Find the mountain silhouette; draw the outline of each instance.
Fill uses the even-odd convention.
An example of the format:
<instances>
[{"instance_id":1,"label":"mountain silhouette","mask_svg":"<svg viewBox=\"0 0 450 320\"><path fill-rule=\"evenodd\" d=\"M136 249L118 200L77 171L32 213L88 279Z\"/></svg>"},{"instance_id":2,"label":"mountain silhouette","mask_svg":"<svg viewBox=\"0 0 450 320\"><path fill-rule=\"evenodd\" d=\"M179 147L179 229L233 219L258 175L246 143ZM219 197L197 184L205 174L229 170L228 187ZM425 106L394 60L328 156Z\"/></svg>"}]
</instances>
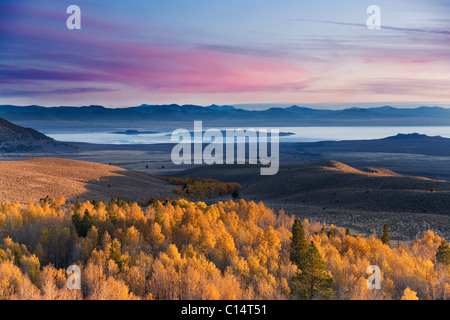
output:
<instances>
[{"instance_id":1,"label":"mountain silhouette","mask_svg":"<svg viewBox=\"0 0 450 320\"><path fill-rule=\"evenodd\" d=\"M438 107L396 108L388 106L373 108L351 108L340 110L322 110L298 106L293 106L286 108L275 107L260 111L240 109L227 105L223 106L213 105L206 107L195 105L179 105L175 104L163 105L150 105L144 104L136 107L116 108L108 108L96 105L77 107L70 107L64 106L56 107L0 105L0 117L25 126L31 126L38 129L77 123L81 125L89 124L99 126L112 126L129 124L138 125L144 125L150 122L178 122L207 121L211 124L224 125L234 124L240 126L273 125L314 126L357 125L409 125L413 126L440 125L450 125L450 109Z\"/></svg>"}]
</instances>

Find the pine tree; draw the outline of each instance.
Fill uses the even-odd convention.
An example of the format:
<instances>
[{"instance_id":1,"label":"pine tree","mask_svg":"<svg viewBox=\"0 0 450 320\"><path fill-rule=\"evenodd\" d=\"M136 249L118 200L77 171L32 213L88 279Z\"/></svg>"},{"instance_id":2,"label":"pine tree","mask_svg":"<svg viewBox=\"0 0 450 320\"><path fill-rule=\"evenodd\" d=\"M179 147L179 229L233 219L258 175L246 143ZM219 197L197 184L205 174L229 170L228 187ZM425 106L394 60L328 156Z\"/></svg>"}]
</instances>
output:
<instances>
[{"instance_id":1,"label":"pine tree","mask_svg":"<svg viewBox=\"0 0 450 320\"><path fill-rule=\"evenodd\" d=\"M120 242L116 239L115 238L111 244L109 252L109 258L113 260L116 263L120 270L122 270L123 260L121 252L121 246Z\"/></svg>"},{"instance_id":2,"label":"pine tree","mask_svg":"<svg viewBox=\"0 0 450 320\"><path fill-rule=\"evenodd\" d=\"M308 247L306 236L304 231L302 222L298 219L295 219L292 229L292 235L290 249L290 259L292 263L296 264L299 269L302 269Z\"/></svg>"},{"instance_id":3,"label":"pine tree","mask_svg":"<svg viewBox=\"0 0 450 320\"><path fill-rule=\"evenodd\" d=\"M450 249L449 245L445 239L443 239L439 247L438 248L436 255L436 258L437 262L441 263L447 266L449 266L450 264Z\"/></svg>"},{"instance_id":4,"label":"pine tree","mask_svg":"<svg viewBox=\"0 0 450 320\"><path fill-rule=\"evenodd\" d=\"M83 218L81 218L81 216L78 211L75 211L73 215L72 216L72 223L76 229L77 233L80 237L86 237L88 231L93 225L93 220L88 210L86 208Z\"/></svg>"},{"instance_id":5,"label":"pine tree","mask_svg":"<svg viewBox=\"0 0 450 320\"><path fill-rule=\"evenodd\" d=\"M83 232L82 227L82 218L80 214L77 210L75 210L73 215L72 216L72 223L74 226L76 230L78 235L81 236L82 232Z\"/></svg>"},{"instance_id":6,"label":"pine tree","mask_svg":"<svg viewBox=\"0 0 450 320\"><path fill-rule=\"evenodd\" d=\"M293 278L293 293L295 298L307 300L318 299L328 299L334 292L332 288L333 280L332 276L326 271L326 265L313 241L311 241L306 253L306 258L302 270L298 270L296 275Z\"/></svg>"},{"instance_id":7,"label":"pine tree","mask_svg":"<svg viewBox=\"0 0 450 320\"><path fill-rule=\"evenodd\" d=\"M108 204L107 213L107 214L110 221L115 225L118 221L117 212L116 214L115 208L115 204L116 204L112 198Z\"/></svg>"},{"instance_id":8,"label":"pine tree","mask_svg":"<svg viewBox=\"0 0 450 320\"><path fill-rule=\"evenodd\" d=\"M390 240L389 229L386 223L383 227L383 233L380 238L380 239L382 242L382 243L387 245L390 246Z\"/></svg>"},{"instance_id":9,"label":"pine tree","mask_svg":"<svg viewBox=\"0 0 450 320\"><path fill-rule=\"evenodd\" d=\"M86 234L93 225L93 221L92 217L89 212L87 208L84 213L84 215L82 221L83 227Z\"/></svg>"}]
</instances>

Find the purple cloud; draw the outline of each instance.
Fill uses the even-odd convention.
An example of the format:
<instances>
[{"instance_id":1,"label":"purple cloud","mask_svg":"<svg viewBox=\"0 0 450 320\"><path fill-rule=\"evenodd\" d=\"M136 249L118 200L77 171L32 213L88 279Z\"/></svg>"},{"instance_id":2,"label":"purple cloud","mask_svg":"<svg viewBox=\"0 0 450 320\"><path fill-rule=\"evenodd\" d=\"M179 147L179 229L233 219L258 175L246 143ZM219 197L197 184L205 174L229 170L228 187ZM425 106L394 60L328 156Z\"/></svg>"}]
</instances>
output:
<instances>
[{"instance_id":1,"label":"purple cloud","mask_svg":"<svg viewBox=\"0 0 450 320\"><path fill-rule=\"evenodd\" d=\"M14 62L0 65L0 82L33 81L37 82L48 81L68 81L79 82L88 81L101 84L119 84L147 90L170 92L220 92L271 91L301 89L308 85L306 80L309 74L307 70L284 58L268 54L261 55L250 52L230 51L163 43L147 44L114 37L101 36L94 33L71 32L63 28L59 29L10 23L5 31L21 43L39 43L33 50L33 54L28 53L31 48L24 45L23 55L15 59L32 60L34 66L19 65Z\"/></svg>"},{"instance_id":2,"label":"purple cloud","mask_svg":"<svg viewBox=\"0 0 450 320\"><path fill-rule=\"evenodd\" d=\"M1 90L0 95L10 97L31 97L47 95L64 95L96 93L106 93L115 92L119 89L98 88L90 87L88 88L69 88L65 89L45 90Z\"/></svg>"}]
</instances>

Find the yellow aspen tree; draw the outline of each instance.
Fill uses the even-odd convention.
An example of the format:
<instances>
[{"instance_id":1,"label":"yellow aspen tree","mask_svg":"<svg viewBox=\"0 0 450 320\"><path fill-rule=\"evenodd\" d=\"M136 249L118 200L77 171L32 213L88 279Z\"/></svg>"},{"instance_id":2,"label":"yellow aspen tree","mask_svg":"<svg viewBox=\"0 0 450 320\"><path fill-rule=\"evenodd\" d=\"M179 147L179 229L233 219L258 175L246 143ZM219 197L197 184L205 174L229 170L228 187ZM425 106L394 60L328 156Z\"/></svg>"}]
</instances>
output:
<instances>
[{"instance_id":1,"label":"yellow aspen tree","mask_svg":"<svg viewBox=\"0 0 450 320\"><path fill-rule=\"evenodd\" d=\"M403 295L401 298L401 300L419 300L418 296L417 298L417 293L413 291L408 287L404 290Z\"/></svg>"},{"instance_id":2,"label":"yellow aspen tree","mask_svg":"<svg viewBox=\"0 0 450 320\"><path fill-rule=\"evenodd\" d=\"M150 244L156 249L158 249L161 244L165 241L165 237L163 233L162 234L162 229L160 224L156 222L153 222L150 227L149 238Z\"/></svg>"}]
</instances>

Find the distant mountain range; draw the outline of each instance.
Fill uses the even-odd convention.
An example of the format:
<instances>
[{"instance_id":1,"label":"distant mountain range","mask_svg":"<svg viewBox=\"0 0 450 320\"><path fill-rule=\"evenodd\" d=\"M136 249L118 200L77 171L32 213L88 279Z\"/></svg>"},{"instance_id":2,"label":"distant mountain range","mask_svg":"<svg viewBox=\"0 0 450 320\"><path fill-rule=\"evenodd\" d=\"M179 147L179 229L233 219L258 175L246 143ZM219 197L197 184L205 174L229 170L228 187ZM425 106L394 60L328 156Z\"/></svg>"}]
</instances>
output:
<instances>
[{"instance_id":1,"label":"distant mountain range","mask_svg":"<svg viewBox=\"0 0 450 320\"><path fill-rule=\"evenodd\" d=\"M24 125L28 125L36 128L66 126L71 124L90 125L105 127L130 126L144 126L148 124L163 126L167 123L181 123L202 120L208 125L267 126L271 125L298 126L323 126L390 125L432 126L439 125L450 125L450 109L438 107L398 108L388 106L373 108L352 108L341 110L320 110L297 106L293 106L286 108L271 108L261 111L253 111L236 108L232 106L221 106L213 105L206 107L194 105L145 105L123 108L106 108L102 106L95 105L80 107L45 107L33 105L27 106L0 105L0 117Z\"/></svg>"},{"instance_id":2,"label":"distant mountain range","mask_svg":"<svg viewBox=\"0 0 450 320\"><path fill-rule=\"evenodd\" d=\"M0 152L5 153L23 153L27 152L44 153L49 153L74 152L78 151L78 147L65 143L59 142L33 129L21 127L1 118L0 119Z\"/></svg>"}]
</instances>

